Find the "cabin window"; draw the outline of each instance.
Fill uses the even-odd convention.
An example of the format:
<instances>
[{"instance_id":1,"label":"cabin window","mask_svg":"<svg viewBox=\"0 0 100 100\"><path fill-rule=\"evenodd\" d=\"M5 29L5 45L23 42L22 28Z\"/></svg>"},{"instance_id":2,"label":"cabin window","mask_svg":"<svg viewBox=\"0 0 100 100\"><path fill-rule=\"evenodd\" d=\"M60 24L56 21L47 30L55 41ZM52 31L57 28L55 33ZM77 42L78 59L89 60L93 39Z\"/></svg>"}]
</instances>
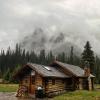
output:
<instances>
[{"instance_id":1,"label":"cabin window","mask_svg":"<svg viewBox=\"0 0 100 100\"><path fill-rule=\"evenodd\" d=\"M52 85L55 85L55 79L52 79Z\"/></svg>"},{"instance_id":2,"label":"cabin window","mask_svg":"<svg viewBox=\"0 0 100 100\"><path fill-rule=\"evenodd\" d=\"M32 77L32 84L35 84L35 77Z\"/></svg>"}]
</instances>

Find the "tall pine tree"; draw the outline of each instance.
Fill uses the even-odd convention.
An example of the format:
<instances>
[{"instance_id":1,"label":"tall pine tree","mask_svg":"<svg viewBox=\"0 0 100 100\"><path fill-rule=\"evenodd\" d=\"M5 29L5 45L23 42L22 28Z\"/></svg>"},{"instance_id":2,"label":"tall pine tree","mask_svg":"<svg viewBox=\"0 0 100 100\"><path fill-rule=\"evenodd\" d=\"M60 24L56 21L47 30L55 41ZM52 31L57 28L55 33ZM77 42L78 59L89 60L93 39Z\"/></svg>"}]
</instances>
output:
<instances>
[{"instance_id":1,"label":"tall pine tree","mask_svg":"<svg viewBox=\"0 0 100 100\"><path fill-rule=\"evenodd\" d=\"M84 48L84 50L82 54L81 63L83 68L85 66L85 62L88 61L90 65L91 72L94 73L94 66L95 62L94 53L91 49L92 48L89 42L88 40Z\"/></svg>"},{"instance_id":2,"label":"tall pine tree","mask_svg":"<svg viewBox=\"0 0 100 100\"><path fill-rule=\"evenodd\" d=\"M74 47L72 45L71 48L69 59L69 64L73 64L74 62L74 52L73 54Z\"/></svg>"}]
</instances>

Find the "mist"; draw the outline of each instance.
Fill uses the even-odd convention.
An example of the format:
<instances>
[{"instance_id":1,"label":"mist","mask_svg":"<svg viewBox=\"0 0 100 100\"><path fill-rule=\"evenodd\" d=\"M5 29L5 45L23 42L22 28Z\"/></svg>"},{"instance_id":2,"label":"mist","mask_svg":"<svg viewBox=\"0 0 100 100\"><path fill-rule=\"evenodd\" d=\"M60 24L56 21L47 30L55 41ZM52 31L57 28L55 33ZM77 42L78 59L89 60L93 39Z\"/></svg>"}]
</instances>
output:
<instances>
[{"instance_id":1,"label":"mist","mask_svg":"<svg viewBox=\"0 0 100 100\"><path fill-rule=\"evenodd\" d=\"M100 28L99 30L100 22L100 0L40 0L4 0L0 0L0 49L4 48L5 49L9 46L14 47L16 43L20 43L22 47L27 49L29 50L34 49L38 50L43 49L49 50L51 49L55 50L59 49L61 52L61 48L64 52L64 48L66 44L66 49L71 46L73 46L82 50L86 42L86 41L90 41L91 45L92 46L94 51L98 54L100 54L100 44L99 46L100 40Z\"/></svg>"}]
</instances>

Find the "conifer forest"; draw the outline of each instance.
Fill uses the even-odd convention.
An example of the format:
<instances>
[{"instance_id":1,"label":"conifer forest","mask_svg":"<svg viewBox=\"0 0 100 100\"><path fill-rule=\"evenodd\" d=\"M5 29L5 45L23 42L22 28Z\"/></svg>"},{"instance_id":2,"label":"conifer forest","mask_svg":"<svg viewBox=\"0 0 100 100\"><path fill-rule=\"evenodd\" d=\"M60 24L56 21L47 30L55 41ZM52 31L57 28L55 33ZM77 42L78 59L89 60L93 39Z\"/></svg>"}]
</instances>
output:
<instances>
[{"instance_id":1,"label":"conifer forest","mask_svg":"<svg viewBox=\"0 0 100 100\"><path fill-rule=\"evenodd\" d=\"M78 55L74 53L74 47L72 46L71 45L70 52L71 53L67 54L66 51L55 55L52 51L47 52L44 50L40 50L39 54L38 52L37 54L33 49L31 52L27 51L26 50L21 48L19 44L16 44L16 46L14 50L12 50L9 46L6 52L2 49L0 55L0 77L7 81L12 82L13 82L13 78L12 78L14 73L21 67L25 64L29 62L34 63L46 65L48 65L53 61L55 60L55 56L56 56L56 60L70 64L79 66L83 68L84 68L85 64L85 61L88 61L90 65L91 72L96 76L95 83L100 83L100 60L99 56L95 55L93 51L92 50L91 44L90 44L88 40L86 44L84 47L84 49L80 56L76 56Z\"/></svg>"}]
</instances>

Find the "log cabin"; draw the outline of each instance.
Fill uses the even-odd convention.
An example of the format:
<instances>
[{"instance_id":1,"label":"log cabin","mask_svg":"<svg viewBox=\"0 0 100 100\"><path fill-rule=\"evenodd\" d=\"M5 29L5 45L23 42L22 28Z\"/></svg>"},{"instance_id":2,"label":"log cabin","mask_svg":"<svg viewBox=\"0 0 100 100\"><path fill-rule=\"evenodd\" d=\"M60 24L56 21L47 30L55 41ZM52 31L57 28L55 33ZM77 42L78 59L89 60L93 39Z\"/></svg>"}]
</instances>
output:
<instances>
[{"instance_id":1,"label":"log cabin","mask_svg":"<svg viewBox=\"0 0 100 100\"><path fill-rule=\"evenodd\" d=\"M74 90L93 90L94 88L94 76L90 72L90 68L86 67L83 69L78 66L71 65L57 61L54 61L48 66L31 63L28 63L22 67L21 68L16 74L15 72L14 79L15 79L19 81L19 88L17 92L17 96L22 96L22 94L26 92L30 95L30 94L35 96L36 95L36 91L39 87L43 88L44 92L46 96L54 95L63 93L67 91Z\"/></svg>"}]
</instances>

